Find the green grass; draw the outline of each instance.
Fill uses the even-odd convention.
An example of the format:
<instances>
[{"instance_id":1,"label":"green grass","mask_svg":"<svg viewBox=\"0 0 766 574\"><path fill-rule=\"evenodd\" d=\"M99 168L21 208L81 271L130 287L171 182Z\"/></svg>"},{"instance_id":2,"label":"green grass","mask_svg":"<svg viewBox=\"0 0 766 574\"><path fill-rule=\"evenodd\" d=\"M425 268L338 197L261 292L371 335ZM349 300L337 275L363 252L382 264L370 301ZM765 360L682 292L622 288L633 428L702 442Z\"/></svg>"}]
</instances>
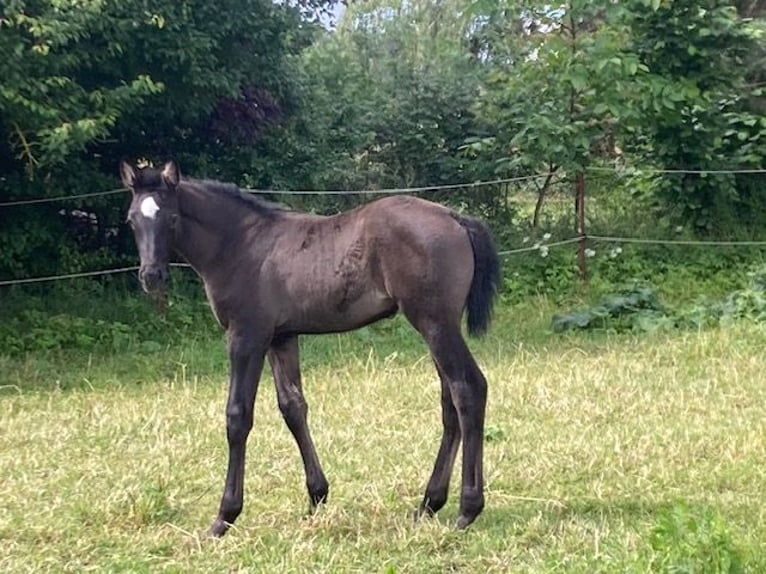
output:
<instances>
[{"instance_id":1,"label":"green grass","mask_svg":"<svg viewBox=\"0 0 766 574\"><path fill-rule=\"evenodd\" d=\"M59 352L0 359L0 572L9 572L481 572L766 572L766 375L766 328L743 321L727 329L651 335L551 334L548 327L554 308L542 299L524 306L500 308L491 336L472 344L490 382L485 461L487 510L469 531L456 532L458 469L449 502L437 519L413 523L411 513L419 501L438 446L440 430L439 386L424 347L401 320L393 321L350 335L305 339L303 347L304 380L314 438L331 485L329 504L309 518L299 453L277 410L273 388L267 372L261 386L248 453L245 510L229 536L210 542L202 534L215 515L223 484L226 450L223 412L226 395L226 359L218 336L181 341L158 352L84 356Z\"/></svg>"}]
</instances>

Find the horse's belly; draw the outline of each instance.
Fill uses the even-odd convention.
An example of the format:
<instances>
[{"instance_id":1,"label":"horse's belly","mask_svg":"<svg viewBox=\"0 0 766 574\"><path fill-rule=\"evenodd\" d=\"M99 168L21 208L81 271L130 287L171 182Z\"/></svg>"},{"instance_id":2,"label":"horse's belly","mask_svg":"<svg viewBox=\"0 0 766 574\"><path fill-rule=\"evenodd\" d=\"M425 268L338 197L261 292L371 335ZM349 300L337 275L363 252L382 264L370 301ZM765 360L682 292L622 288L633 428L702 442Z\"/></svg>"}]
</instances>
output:
<instances>
[{"instance_id":1,"label":"horse's belly","mask_svg":"<svg viewBox=\"0 0 766 574\"><path fill-rule=\"evenodd\" d=\"M343 296L337 297L331 297L326 300L317 302L304 310L297 330L309 333L336 332L352 330L363 326L382 318L394 315L397 310L397 304L385 294L377 291L367 291L352 299Z\"/></svg>"},{"instance_id":2,"label":"horse's belly","mask_svg":"<svg viewBox=\"0 0 766 574\"><path fill-rule=\"evenodd\" d=\"M345 310L339 310L339 315L354 324L367 324L372 320L379 317L396 311L397 305L392 299L383 293L373 292L368 292L353 302L349 303Z\"/></svg>"}]
</instances>

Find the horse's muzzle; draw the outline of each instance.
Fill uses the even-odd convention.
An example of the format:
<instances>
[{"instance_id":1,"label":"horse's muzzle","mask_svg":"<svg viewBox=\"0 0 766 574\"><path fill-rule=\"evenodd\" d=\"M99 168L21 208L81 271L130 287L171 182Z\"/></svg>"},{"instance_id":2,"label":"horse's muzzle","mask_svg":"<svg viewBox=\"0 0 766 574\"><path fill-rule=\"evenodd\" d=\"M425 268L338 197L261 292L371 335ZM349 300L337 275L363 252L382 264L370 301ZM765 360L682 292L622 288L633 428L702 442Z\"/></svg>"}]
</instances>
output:
<instances>
[{"instance_id":1,"label":"horse's muzzle","mask_svg":"<svg viewBox=\"0 0 766 574\"><path fill-rule=\"evenodd\" d=\"M157 291L163 288L167 279L167 270L162 267L152 267L140 268L138 275L142 286L145 292L149 293Z\"/></svg>"}]
</instances>

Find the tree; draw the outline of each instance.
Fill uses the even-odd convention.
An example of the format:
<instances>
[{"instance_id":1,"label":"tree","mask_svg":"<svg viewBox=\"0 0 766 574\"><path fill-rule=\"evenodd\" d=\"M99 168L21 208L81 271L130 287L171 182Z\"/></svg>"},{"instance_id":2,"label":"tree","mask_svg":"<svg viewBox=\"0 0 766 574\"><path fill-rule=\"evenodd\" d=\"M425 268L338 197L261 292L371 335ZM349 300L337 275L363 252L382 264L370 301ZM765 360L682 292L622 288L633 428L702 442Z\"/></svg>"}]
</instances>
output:
<instances>
[{"instance_id":1,"label":"tree","mask_svg":"<svg viewBox=\"0 0 766 574\"><path fill-rule=\"evenodd\" d=\"M477 4L478 33L489 47L484 60L491 71L478 111L492 135L470 141L470 147L480 155L487 154L495 160L497 173L501 175L563 172L572 175L582 172L598 159L615 153L615 140L624 126L636 120L637 112L632 103L632 94L647 69L629 49L629 33L622 21L622 8L610 1L598 2L574 0L555 9L545 2L512 3L508 2ZM534 220L535 225L551 177L541 189Z\"/></svg>"},{"instance_id":2,"label":"tree","mask_svg":"<svg viewBox=\"0 0 766 574\"><path fill-rule=\"evenodd\" d=\"M305 158L296 187L326 189L388 188L461 182L475 179L474 165L460 150L466 135L473 133L475 124L472 108L478 94L481 81L481 66L471 54L465 22L460 16L467 4L461 0L434 2L424 0L413 2L380 0L350 4L335 34L328 35L305 52L301 59L303 90L301 120L292 127L294 155ZM337 208L349 204L347 200L335 199L316 208ZM449 198L471 200L479 195L472 191L470 196L452 193Z\"/></svg>"},{"instance_id":3,"label":"tree","mask_svg":"<svg viewBox=\"0 0 766 574\"><path fill-rule=\"evenodd\" d=\"M102 8L99 3L62 2L58 3L15 1L5 6L0 23L0 48L7 57L0 59L0 75L3 79L0 102L6 133L10 133L13 150L30 172L61 161L72 151L78 151L95 139L105 137L121 116L140 105L145 96L161 91L162 86L145 74L136 74L106 85L89 82L78 72L92 65L99 55L85 49L78 52L70 50L101 25ZM119 45L106 41L106 50L120 51Z\"/></svg>"},{"instance_id":4,"label":"tree","mask_svg":"<svg viewBox=\"0 0 766 574\"><path fill-rule=\"evenodd\" d=\"M641 101L643 120L636 132L638 156L663 168L697 170L762 168L766 154L766 116L747 105L757 90L748 80L747 56L758 51L762 35L757 27L739 18L733 3L721 0L677 0L672 2L651 2L653 10L646 10L650 2L637 2L629 16L633 40L633 49L650 72ZM702 233L721 233L761 221L766 213L766 204L751 178L729 174L706 175L692 174L660 178L658 190L664 205L682 221L691 223Z\"/></svg>"},{"instance_id":5,"label":"tree","mask_svg":"<svg viewBox=\"0 0 766 574\"><path fill-rule=\"evenodd\" d=\"M627 3L571 1L556 8L545 2L510 3L479 0L476 5L477 34L484 48L484 60L492 72L478 110L491 135L468 142L476 153L494 158L499 173L578 172L620 150L634 164L673 169L755 168L764 165L764 119L757 106L759 68L746 66L746 55L759 54L759 27L738 18L734 5L723 0L693 1L635 0ZM703 177L691 174L682 178L661 178L657 183L658 199L664 212L708 232L730 228L737 222L762 220L763 214L753 180L742 176ZM547 189L542 188L538 208Z\"/></svg>"},{"instance_id":6,"label":"tree","mask_svg":"<svg viewBox=\"0 0 766 574\"><path fill-rule=\"evenodd\" d=\"M236 180L249 169L266 132L290 114L294 89L289 56L300 52L312 39L319 26L302 21L298 10L321 8L327 2L310 0L293 7L273 4L270 0L174 1L112 0L85 2L78 0L8 0L0 13L0 49L5 57L0 62L0 131L0 170L3 178L2 199L78 194L117 187L116 166L121 156L159 158L176 155L187 172ZM127 233L121 233L123 201L112 197L89 202L86 211L92 224L82 225L82 204L69 203L4 210L0 217L0 272L3 276L79 269L112 260L133 249Z\"/></svg>"}]
</instances>

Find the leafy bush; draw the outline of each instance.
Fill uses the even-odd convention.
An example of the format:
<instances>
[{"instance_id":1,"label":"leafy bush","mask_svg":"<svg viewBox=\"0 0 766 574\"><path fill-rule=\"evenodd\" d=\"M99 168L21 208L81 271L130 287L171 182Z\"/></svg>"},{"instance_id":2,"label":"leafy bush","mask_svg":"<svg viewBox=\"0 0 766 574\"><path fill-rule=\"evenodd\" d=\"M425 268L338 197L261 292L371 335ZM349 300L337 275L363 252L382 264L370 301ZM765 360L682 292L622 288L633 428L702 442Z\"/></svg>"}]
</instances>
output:
<instances>
[{"instance_id":1,"label":"leafy bush","mask_svg":"<svg viewBox=\"0 0 766 574\"><path fill-rule=\"evenodd\" d=\"M590 308L577 311L567 314L553 316L552 327L555 332L561 332L569 330L597 328L610 328L618 330L631 329L641 325L650 323L667 316L667 311L660 303L656 294L653 289L643 286L636 286L618 294L607 297L598 304Z\"/></svg>"},{"instance_id":2,"label":"leafy bush","mask_svg":"<svg viewBox=\"0 0 766 574\"><path fill-rule=\"evenodd\" d=\"M734 537L721 517L709 509L695 511L685 504L678 504L661 513L651 535L651 546L653 554L650 571L665 574L696 573L717 574L734 574L746 572L746 559L734 541Z\"/></svg>"},{"instance_id":3,"label":"leafy bush","mask_svg":"<svg viewBox=\"0 0 766 574\"><path fill-rule=\"evenodd\" d=\"M738 319L747 317L760 322L766 320L766 266L748 273L751 279L749 286L743 289L735 291L728 296L723 303L713 309L719 313L721 321L725 323Z\"/></svg>"},{"instance_id":4,"label":"leafy bush","mask_svg":"<svg viewBox=\"0 0 766 574\"><path fill-rule=\"evenodd\" d=\"M708 303L703 302L684 308L673 309L661 303L655 290L650 286L635 284L603 299L595 306L552 317L552 328L556 333L571 330L597 329L653 331L665 329L693 327L698 328L719 324L726 325L742 318L758 322L766 322L766 265L747 272L749 280L747 287L730 292L722 301Z\"/></svg>"},{"instance_id":5,"label":"leafy bush","mask_svg":"<svg viewBox=\"0 0 766 574\"><path fill-rule=\"evenodd\" d=\"M122 352L127 350L158 351L183 337L205 337L219 332L198 284L174 274L176 279L165 313L161 312L150 298L116 279L105 283L93 280L26 290L15 289L7 292L0 314L0 352L10 355L17 355L30 352L75 349L90 352Z\"/></svg>"}]
</instances>

